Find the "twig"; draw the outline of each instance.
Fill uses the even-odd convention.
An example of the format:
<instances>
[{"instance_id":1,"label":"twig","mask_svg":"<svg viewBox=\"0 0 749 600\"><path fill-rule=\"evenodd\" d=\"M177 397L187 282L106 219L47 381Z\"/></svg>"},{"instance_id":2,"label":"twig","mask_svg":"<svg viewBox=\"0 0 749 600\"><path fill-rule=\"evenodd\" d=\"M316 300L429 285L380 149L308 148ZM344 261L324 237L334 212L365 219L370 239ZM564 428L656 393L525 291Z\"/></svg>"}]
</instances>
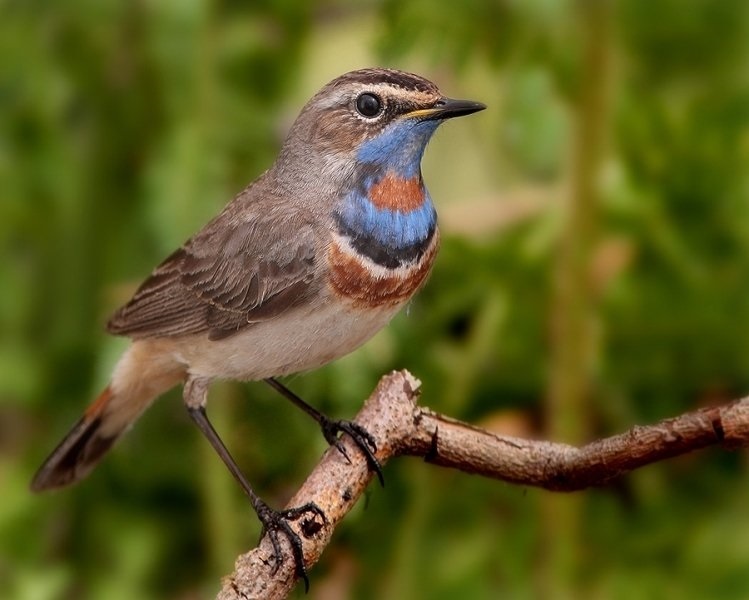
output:
<instances>
[{"instance_id":1,"label":"twig","mask_svg":"<svg viewBox=\"0 0 749 600\"><path fill-rule=\"evenodd\" d=\"M378 444L377 457L383 464L393 457L403 455L420 456L430 463L514 483L560 491L572 491L602 484L622 474L645 465L709 446L733 449L749 446L749 399L687 413L649 426L638 426L625 433L593 442L580 448L546 441L534 441L495 434L416 406L420 382L404 370L385 375L356 418L357 422L374 435ZM365 459L349 439L344 439L351 464L334 448L330 448L288 505L292 507L313 501L325 512L329 524L304 522L293 524L303 539L305 562L308 569L318 561L337 524L352 508L372 478ZM224 579L218 600L233 600L255 598L284 599L295 585L294 564L289 546L285 545L286 558L274 575L271 544L265 536L258 547L236 559L235 572Z\"/></svg>"}]
</instances>

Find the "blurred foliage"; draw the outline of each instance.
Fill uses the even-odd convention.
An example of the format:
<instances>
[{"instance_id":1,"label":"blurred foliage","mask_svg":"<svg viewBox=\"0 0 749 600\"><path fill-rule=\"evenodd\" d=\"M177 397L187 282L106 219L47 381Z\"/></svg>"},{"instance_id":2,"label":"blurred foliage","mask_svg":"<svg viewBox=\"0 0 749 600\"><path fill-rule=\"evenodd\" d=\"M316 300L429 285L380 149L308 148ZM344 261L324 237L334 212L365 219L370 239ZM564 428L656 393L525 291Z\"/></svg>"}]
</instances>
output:
<instances>
[{"instance_id":1,"label":"blurred foliage","mask_svg":"<svg viewBox=\"0 0 749 600\"><path fill-rule=\"evenodd\" d=\"M461 3L388 0L358 4L272 0L250 3L166 0L162 2L3 0L0 11L0 371L0 598L210 598L238 552L254 544L259 528L244 499L181 409L178 390L156 404L89 479L71 490L34 498L26 489L35 468L104 382L124 342L104 336L101 325L144 275L271 162L287 125L306 98L335 75L370 62L424 72L450 94L484 100L491 110L441 130L425 156L425 178L441 210L445 241L433 277L412 306L363 349L315 373L289 379L290 386L327 413L350 416L386 370L407 367L423 380L425 405L512 434L545 437L558 409L547 401L555 362L570 341L550 335L562 238L576 239L566 216L577 201L573 169L583 155L576 138L589 117L582 109L584 93L599 83L585 61L585 41L593 38L608 55L603 145L593 171L596 202L584 260L589 286L571 292L583 304L593 361L580 367L587 398L578 413L588 439L748 393L749 379L749 4L736 0L624 0L608 3L606 34L585 24L592 2L473 0ZM385 490L375 488L347 519L312 576L312 598L749 598L749 491L746 455L715 451L663 463L627 476L607 488L578 494L571 508L552 494L474 478L403 459L387 466ZM220 384L212 392L211 415L248 475L269 501L280 506L303 478L325 445L312 423L259 384Z\"/></svg>"}]
</instances>

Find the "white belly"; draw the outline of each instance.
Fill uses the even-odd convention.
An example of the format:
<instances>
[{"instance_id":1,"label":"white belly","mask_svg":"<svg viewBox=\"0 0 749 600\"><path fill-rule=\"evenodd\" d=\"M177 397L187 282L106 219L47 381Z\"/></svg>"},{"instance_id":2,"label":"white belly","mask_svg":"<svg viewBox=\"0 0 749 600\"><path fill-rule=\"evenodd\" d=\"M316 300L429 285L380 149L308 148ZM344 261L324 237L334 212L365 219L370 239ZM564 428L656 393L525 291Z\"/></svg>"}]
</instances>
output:
<instances>
[{"instance_id":1,"label":"white belly","mask_svg":"<svg viewBox=\"0 0 749 600\"><path fill-rule=\"evenodd\" d=\"M339 302L320 303L314 310L298 310L275 319L253 325L242 332L228 338L211 342L206 336L184 339L174 351L176 360L186 365L189 375L217 378L245 380L255 380L314 369L343 356L358 348L389 322L401 306L364 310L343 307Z\"/></svg>"}]
</instances>

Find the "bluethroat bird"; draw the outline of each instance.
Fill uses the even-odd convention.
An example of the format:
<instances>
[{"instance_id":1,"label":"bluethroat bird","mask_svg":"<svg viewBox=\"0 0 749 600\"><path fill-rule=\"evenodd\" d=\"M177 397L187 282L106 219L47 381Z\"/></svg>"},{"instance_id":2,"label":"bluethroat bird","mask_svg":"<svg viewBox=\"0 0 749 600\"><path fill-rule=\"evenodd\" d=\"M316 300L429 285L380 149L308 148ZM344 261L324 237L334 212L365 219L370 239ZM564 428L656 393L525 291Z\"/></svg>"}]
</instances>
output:
<instances>
[{"instance_id":1,"label":"bluethroat bird","mask_svg":"<svg viewBox=\"0 0 749 600\"><path fill-rule=\"evenodd\" d=\"M431 81L410 73L374 68L349 72L330 82L307 103L292 126L274 165L236 196L221 213L158 266L107 324L109 333L130 337L132 342L115 367L111 381L38 471L31 486L36 491L68 485L84 478L154 399L181 383L186 409L248 496L273 544L277 566L281 559L279 535L285 535L292 545L298 575L306 579L300 539L287 522L306 514L326 518L314 504L277 512L259 498L232 458L204 411L209 385L214 379L264 380L318 421L328 442L343 451L337 436L350 434L381 479L374 438L354 422L330 420L282 385L276 377L316 368L353 351L385 326L427 280L439 245L436 211L421 176L421 159L429 139L443 120L484 110L482 103L446 98Z\"/></svg>"}]
</instances>

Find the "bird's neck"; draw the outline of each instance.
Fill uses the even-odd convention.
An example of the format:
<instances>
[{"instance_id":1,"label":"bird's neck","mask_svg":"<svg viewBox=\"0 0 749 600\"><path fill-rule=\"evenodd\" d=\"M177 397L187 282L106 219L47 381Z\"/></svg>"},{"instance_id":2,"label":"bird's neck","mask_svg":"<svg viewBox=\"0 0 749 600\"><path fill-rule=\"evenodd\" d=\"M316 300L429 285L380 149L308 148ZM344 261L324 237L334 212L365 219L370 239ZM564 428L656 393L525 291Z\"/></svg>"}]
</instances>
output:
<instances>
[{"instance_id":1,"label":"bird's neck","mask_svg":"<svg viewBox=\"0 0 749 600\"><path fill-rule=\"evenodd\" d=\"M356 183L345 196L334 214L339 233L348 238L350 243L357 251L376 263L387 268L396 268L419 260L429 246L437 227L437 216L431 199L423 183L418 162L415 168L404 168L400 165L379 165L371 162L362 164L355 179Z\"/></svg>"}]
</instances>

